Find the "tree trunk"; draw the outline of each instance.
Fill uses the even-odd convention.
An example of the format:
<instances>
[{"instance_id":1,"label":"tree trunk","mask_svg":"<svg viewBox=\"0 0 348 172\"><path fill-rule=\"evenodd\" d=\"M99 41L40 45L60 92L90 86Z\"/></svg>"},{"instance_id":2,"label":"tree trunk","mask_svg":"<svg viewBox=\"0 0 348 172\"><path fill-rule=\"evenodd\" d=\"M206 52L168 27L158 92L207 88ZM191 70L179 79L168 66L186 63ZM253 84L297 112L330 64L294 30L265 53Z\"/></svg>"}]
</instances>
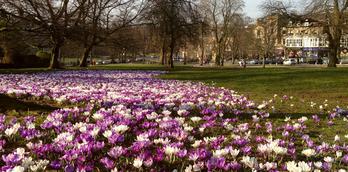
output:
<instances>
[{"instance_id":1,"label":"tree trunk","mask_svg":"<svg viewBox=\"0 0 348 172\"><path fill-rule=\"evenodd\" d=\"M52 53L51 60L49 68L52 69L56 69L60 68L59 60L60 56L61 44L55 44L52 50Z\"/></svg>"},{"instance_id":2,"label":"tree trunk","mask_svg":"<svg viewBox=\"0 0 348 172\"><path fill-rule=\"evenodd\" d=\"M167 61L166 56L167 52L166 54L166 45L165 40L163 40L162 45L161 51L160 62L162 65L165 65Z\"/></svg>"},{"instance_id":3,"label":"tree trunk","mask_svg":"<svg viewBox=\"0 0 348 172\"><path fill-rule=\"evenodd\" d=\"M170 54L168 62L169 62L170 68L174 68L174 64L173 60L175 48L175 40L174 35L173 33L171 37L170 48Z\"/></svg>"},{"instance_id":4,"label":"tree trunk","mask_svg":"<svg viewBox=\"0 0 348 172\"><path fill-rule=\"evenodd\" d=\"M16 55L15 51L16 52L13 48L6 45L5 45L2 47L4 51L4 55L2 63L6 64L15 65L16 63Z\"/></svg>"},{"instance_id":5,"label":"tree trunk","mask_svg":"<svg viewBox=\"0 0 348 172\"><path fill-rule=\"evenodd\" d=\"M221 57L222 59L221 49L220 45L218 45L217 52L216 56L215 63L217 66L221 66Z\"/></svg>"},{"instance_id":6,"label":"tree trunk","mask_svg":"<svg viewBox=\"0 0 348 172\"><path fill-rule=\"evenodd\" d=\"M201 52L200 62L200 66L203 66L204 62L204 54L205 56L204 52L205 54L204 46L205 45L201 46L202 51Z\"/></svg>"},{"instance_id":7,"label":"tree trunk","mask_svg":"<svg viewBox=\"0 0 348 172\"><path fill-rule=\"evenodd\" d=\"M216 66L220 66L220 61L221 57L220 53L217 53L215 58L215 62Z\"/></svg>"},{"instance_id":8,"label":"tree trunk","mask_svg":"<svg viewBox=\"0 0 348 172\"><path fill-rule=\"evenodd\" d=\"M337 67L337 65L336 65L338 61L337 56L337 50L338 50L337 46L332 46L331 48L330 46L329 55L329 60L328 67Z\"/></svg>"},{"instance_id":9,"label":"tree trunk","mask_svg":"<svg viewBox=\"0 0 348 172\"><path fill-rule=\"evenodd\" d=\"M80 62L79 66L82 67L86 67L88 66L87 61L87 60L92 49L92 46L88 46L84 48L84 51L82 56Z\"/></svg>"},{"instance_id":10,"label":"tree trunk","mask_svg":"<svg viewBox=\"0 0 348 172\"><path fill-rule=\"evenodd\" d=\"M236 55L233 55L232 60L232 64L235 64L236 59L238 58L238 54L234 54Z\"/></svg>"},{"instance_id":11,"label":"tree trunk","mask_svg":"<svg viewBox=\"0 0 348 172\"><path fill-rule=\"evenodd\" d=\"M173 60L175 44L173 40L172 39L170 49L170 53L169 62L170 68L174 68Z\"/></svg>"}]
</instances>

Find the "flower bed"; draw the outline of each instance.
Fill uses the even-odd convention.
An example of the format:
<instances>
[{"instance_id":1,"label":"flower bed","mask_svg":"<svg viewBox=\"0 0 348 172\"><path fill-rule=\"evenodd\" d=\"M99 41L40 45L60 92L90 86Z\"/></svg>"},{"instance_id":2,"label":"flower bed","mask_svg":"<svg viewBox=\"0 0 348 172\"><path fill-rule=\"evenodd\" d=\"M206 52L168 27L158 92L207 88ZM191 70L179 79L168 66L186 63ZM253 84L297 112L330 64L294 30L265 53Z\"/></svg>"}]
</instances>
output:
<instances>
[{"instance_id":1,"label":"flower bed","mask_svg":"<svg viewBox=\"0 0 348 172\"><path fill-rule=\"evenodd\" d=\"M338 135L334 144L315 142L306 130L306 123L314 123L318 121L318 115L309 120L306 116L298 119L286 119L281 123L275 123L268 118L269 114L264 109L266 104L258 105L233 91L227 89L211 87L200 83L155 79L162 72L100 71L66 71L49 73L10 75L0 75L0 93L20 97L33 97L39 100L50 100L62 104L71 104L77 106L73 108L64 108L54 111L42 120L33 116L28 116L23 119L14 119L6 120L5 114L0 117L0 151L2 155L0 162L2 171L35 171L52 169L70 171L135 171L139 170L152 171L237 171L244 170L271 171L343 171L348 165L348 148ZM346 112L340 109L331 113L330 118L343 118Z\"/></svg>"}]
</instances>

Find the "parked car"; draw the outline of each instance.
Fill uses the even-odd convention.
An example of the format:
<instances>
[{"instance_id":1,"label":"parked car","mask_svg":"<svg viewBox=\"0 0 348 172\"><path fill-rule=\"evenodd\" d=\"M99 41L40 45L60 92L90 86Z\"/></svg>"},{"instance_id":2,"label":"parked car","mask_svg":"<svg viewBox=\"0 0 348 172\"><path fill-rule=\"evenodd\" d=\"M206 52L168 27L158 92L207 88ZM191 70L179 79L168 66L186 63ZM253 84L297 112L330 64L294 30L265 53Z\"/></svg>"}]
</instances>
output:
<instances>
[{"instance_id":1,"label":"parked car","mask_svg":"<svg viewBox=\"0 0 348 172\"><path fill-rule=\"evenodd\" d=\"M323 64L323 59L322 59L318 58L320 59L311 59L307 60L307 63L310 64Z\"/></svg>"},{"instance_id":2,"label":"parked car","mask_svg":"<svg viewBox=\"0 0 348 172\"><path fill-rule=\"evenodd\" d=\"M97 60L96 63L96 65L100 65L104 63L103 62L102 60Z\"/></svg>"},{"instance_id":3,"label":"parked car","mask_svg":"<svg viewBox=\"0 0 348 172\"><path fill-rule=\"evenodd\" d=\"M348 64L348 59L341 59L340 62L340 64Z\"/></svg>"},{"instance_id":4,"label":"parked car","mask_svg":"<svg viewBox=\"0 0 348 172\"><path fill-rule=\"evenodd\" d=\"M102 64L111 64L112 62L112 60L110 59L106 60L104 60L103 59Z\"/></svg>"},{"instance_id":5,"label":"parked car","mask_svg":"<svg viewBox=\"0 0 348 172\"><path fill-rule=\"evenodd\" d=\"M276 63L279 64L283 64L283 60L284 61L282 58L278 58L277 60L276 58Z\"/></svg>"},{"instance_id":6,"label":"parked car","mask_svg":"<svg viewBox=\"0 0 348 172\"><path fill-rule=\"evenodd\" d=\"M297 62L297 60L293 58L289 58L289 59L284 60L283 64L286 65L295 65Z\"/></svg>"},{"instance_id":7,"label":"parked car","mask_svg":"<svg viewBox=\"0 0 348 172\"><path fill-rule=\"evenodd\" d=\"M325 57L321 60L323 60L323 64L328 64L329 63L329 59L326 57Z\"/></svg>"},{"instance_id":8,"label":"parked car","mask_svg":"<svg viewBox=\"0 0 348 172\"><path fill-rule=\"evenodd\" d=\"M259 60L255 59L253 59L247 62L249 64L259 64Z\"/></svg>"}]
</instances>

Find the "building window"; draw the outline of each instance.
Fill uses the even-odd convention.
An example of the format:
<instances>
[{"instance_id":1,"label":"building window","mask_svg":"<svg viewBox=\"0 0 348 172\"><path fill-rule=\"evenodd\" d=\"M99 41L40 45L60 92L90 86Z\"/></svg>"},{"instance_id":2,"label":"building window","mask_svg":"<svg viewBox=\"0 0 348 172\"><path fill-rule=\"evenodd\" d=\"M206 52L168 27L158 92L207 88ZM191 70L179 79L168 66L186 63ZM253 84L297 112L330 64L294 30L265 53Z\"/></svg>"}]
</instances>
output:
<instances>
[{"instance_id":1,"label":"building window","mask_svg":"<svg viewBox=\"0 0 348 172\"><path fill-rule=\"evenodd\" d=\"M348 36L342 36L340 43L340 46L346 48L348 47Z\"/></svg>"},{"instance_id":2,"label":"building window","mask_svg":"<svg viewBox=\"0 0 348 172\"><path fill-rule=\"evenodd\" d=\"M289 47L302 47L303 45L303 43L302 39L296 38L289 38L287 39L286 40L286 46Z\"/></svg>"},{"instance_id":3,"label":"building window","mask_svg":"<svg viewBox=\"0 0 348 172\"><path fill-rule=\"evenodd\" d=\"M319 45L319 39L317 38L312 38L311 37L309 46L312 47L318 47Z\"/></svg>"}]
</instances>

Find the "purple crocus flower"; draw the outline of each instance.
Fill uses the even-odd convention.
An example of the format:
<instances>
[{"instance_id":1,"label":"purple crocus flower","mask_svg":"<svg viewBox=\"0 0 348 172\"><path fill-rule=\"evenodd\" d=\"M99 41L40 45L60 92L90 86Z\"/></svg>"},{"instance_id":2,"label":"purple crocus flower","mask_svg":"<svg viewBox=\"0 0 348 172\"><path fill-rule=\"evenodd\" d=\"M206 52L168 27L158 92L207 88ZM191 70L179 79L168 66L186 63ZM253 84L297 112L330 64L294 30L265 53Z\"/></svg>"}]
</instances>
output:
<instances>
[{"instance_id":1,"label":"purple crocus flower","mask_svg":"<svg viewBox=\"0 0 348 172\"><path fill-rule=\"evenodd\" d=\"M115 165L114 162L115 161L113 161L107 157L103 157L105 158L100 159L100 161L105 167L105 168L109 169L113 169Z\"/></svg>"},{"instance_id":2,"label":"purple crocus flower","mask_svg":"<svg viewBox=\"0 0 348 172\"><path fill-rule=\"evenodd\" d=\"M342 162L346 164L347 166L348 164L348 154L344 155L342 158Z\"/></svg>"},{"instance_id":3,"label":"purple crocus flower","mask_svg":"<svg viewBox=\"0 0 348 172\"><path fill-rule=\"evenodd\" d=\"M56 170L60 169L61 168L61 164L59 160L55 160L50 163L51 168L52 168Z\"/></svg>"},{"instance_id":4,"label":"purple crocus flower","mask_svg":"<svg viewBox=\"0 0 348 172\"><path fill-rule=\"evenodd\" d=\"M229 166L231 170L235 171L239 171L242 167L242 165L235 161L230 163L229 162Z\"/></svg>"}]
</instances>

